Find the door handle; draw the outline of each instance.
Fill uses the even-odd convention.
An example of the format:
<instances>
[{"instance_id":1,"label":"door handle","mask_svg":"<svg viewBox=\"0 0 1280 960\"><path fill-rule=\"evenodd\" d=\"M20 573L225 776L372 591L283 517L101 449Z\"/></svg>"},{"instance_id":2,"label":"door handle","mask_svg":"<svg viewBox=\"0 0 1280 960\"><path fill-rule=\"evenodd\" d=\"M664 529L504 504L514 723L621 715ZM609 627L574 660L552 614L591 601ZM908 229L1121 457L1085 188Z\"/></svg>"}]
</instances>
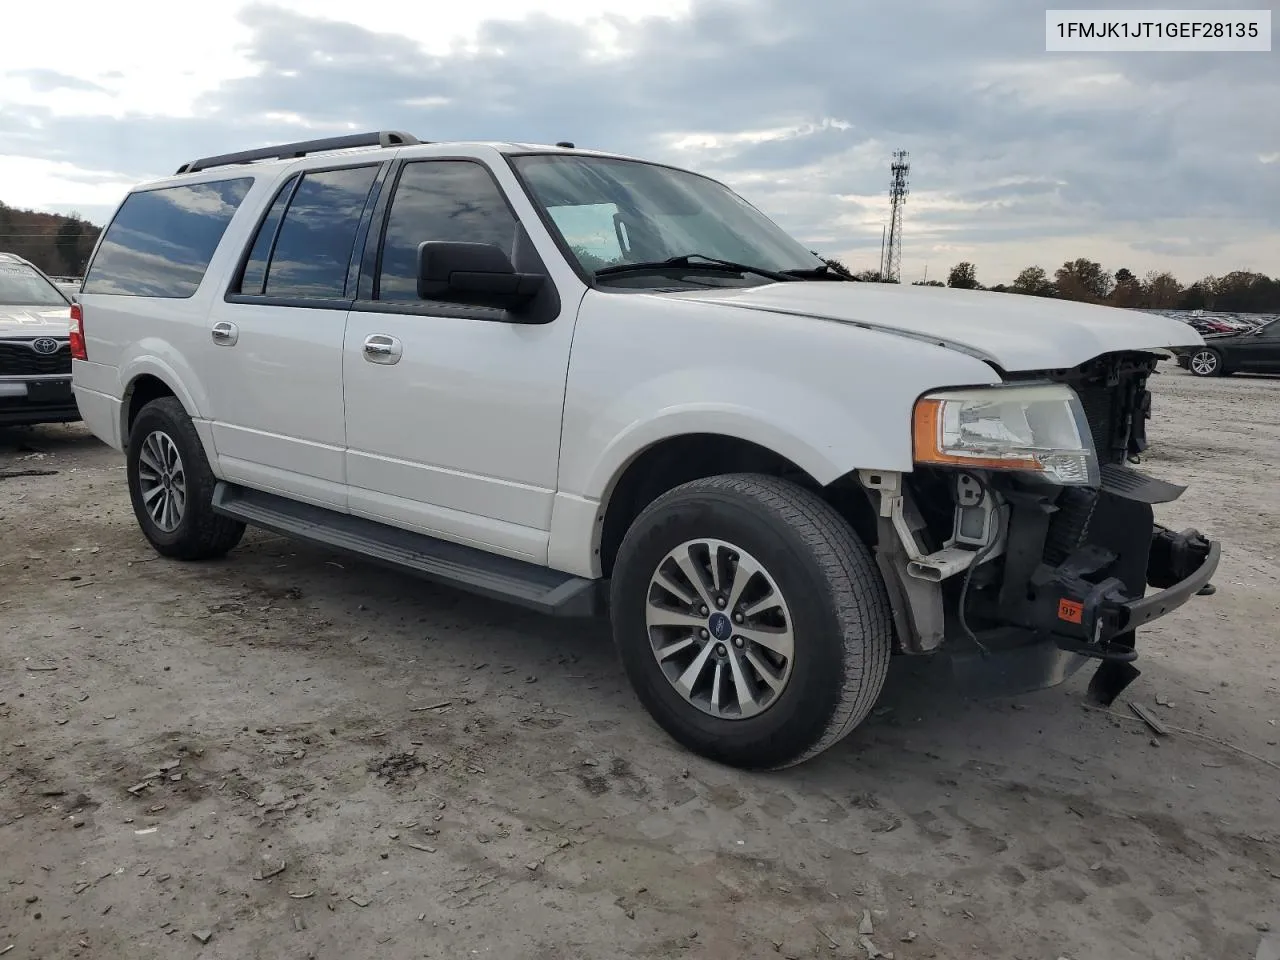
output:
<instances>
[{"instance_id":1,"label":"door handle","mask_svg":"<svg viewBox=\"0 0 1280 960\"><path fill-rule=\"evenodd\" d=\"M211 338L216 344L228 346L233 345L238 341L238 328L234 323L221 321L214 324L211 330Z\"/></svg>"},{"instance_id":2,"label":"door handle","mask_svg":"<svg viewBox=\"0 0 1280 960\"><path fill-rule=\"evenodd\" d=\"M364 358L370 362L385 364L396 364L402 356L402 344L398 338L386 335L374 334L366 338L363 345Z\"/></svg>"}]
</instances>

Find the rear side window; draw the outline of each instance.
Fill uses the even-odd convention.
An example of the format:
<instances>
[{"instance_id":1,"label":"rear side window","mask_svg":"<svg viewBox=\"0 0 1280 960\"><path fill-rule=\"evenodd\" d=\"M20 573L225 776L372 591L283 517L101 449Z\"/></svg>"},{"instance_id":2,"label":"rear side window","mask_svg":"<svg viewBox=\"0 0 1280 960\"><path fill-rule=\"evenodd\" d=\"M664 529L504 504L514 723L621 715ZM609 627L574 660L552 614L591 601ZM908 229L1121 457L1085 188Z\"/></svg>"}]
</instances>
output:
<instances>
[{"instance_id":1,"label":"rear side window","mask_svg":"<svg viewBox=\"0 0 1280 960\"><path fill-rule=\"evenodd\" d=\"M405 165L392 200L382 252L378 300L417 300L417 251L423 241L451 241L496 244L510 256L513 251L517 222L496 182L485 167L475 161L416 161Z\"/></svg>"},{"instance_id":2,"label":"rear side window","mask_svg":"<svg viewBox=\"0 0 1280 960\"><path fill-rule=\"evenodd\" d=\"M252 185L253 178L245 177L130 193L109 226L87 274L82 293L182 299L194 295L232 217Z\"/></svg>"},{"instance_id":3,"label":"rear side window","mask_svg":"<svg viewBox=\"0 0 1280 960\"><path fill-rule=\"evenodd\" d=\"M288 180L278 193L267 215L259 229L243 272L237 291L243 295L261 295L264 291L267 268L282 218L298 179L296 175Z\"/></svg>"},{"instance_id":4,"label":"rear side window","mask_svg":"<svg viewBox=\"0 0 1280 960\"><path fill-rule=\"evenodd\" d=\"M288 188L281 191L254 239L240 289L241 294L284 298L343 299L355 239L379 166L373 164L305 174L290 198Z\"/></svg>"}]
</instances>

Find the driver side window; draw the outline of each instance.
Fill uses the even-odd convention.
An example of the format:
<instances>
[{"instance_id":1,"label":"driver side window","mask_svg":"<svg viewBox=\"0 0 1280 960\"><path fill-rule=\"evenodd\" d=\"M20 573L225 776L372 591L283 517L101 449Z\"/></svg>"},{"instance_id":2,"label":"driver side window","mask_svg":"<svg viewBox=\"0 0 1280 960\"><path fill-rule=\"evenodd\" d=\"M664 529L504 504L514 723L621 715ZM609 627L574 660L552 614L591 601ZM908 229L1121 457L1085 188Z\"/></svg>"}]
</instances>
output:
<instances>
[{"instance_id":1,"label":"driver side window","mask_svg":"<svg viewBox=\"0 0 1280 960\"><path fill-rule=\"evenodd\" d=\"M408 163L403 168L392 200L383 243L377 295L378 300L417 301L417 251L423 241L449 241L495 244L511 257L515 242L517 222L496 182L482 164L473 161L430 160Z\"/></svg>"}]
</instances>

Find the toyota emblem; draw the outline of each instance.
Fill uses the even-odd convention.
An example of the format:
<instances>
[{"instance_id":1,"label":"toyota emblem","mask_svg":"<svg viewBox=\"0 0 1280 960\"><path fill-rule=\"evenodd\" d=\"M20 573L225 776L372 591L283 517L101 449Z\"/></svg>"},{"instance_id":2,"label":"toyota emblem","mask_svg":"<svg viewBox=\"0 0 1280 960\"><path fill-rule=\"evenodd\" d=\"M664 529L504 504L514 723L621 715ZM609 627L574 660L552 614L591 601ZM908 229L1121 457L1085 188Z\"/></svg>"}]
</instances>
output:
<instances>
[{"instance_id":1,"label":"toyota emblem","mask_svg":"<svg viewBox=\"0 0 1280 960\"><path fill-rule=\"evenodd\" d=\"M61 345L58 341L52 338L40 338L34 340L31 345L32 349L38 354L49 355L57 353Z\"/></svg>"}]
</instances>

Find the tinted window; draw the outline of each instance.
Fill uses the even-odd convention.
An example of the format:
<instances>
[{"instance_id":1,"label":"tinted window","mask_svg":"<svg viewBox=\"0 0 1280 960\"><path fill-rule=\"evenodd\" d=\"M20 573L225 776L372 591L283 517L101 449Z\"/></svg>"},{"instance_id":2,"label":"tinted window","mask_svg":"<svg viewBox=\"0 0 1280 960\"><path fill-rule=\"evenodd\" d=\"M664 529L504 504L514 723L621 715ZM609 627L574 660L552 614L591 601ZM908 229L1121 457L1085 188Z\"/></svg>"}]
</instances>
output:
<instances>
[{"instance_id":1,"label":"tinted window","mask_svg":"<svg viewBox=\"0 0 1280 960\"><path fill-rule=\"evenodd\" d=\"M240 293L248 295L262 295L265 283L267 267L279 224L297 181L297 176L290 178L280 190L257 234L238 289Z\"/></svg>"},{"instance_id":2,"label":"tinted window","mask_svg":"<svg viewBox=\"0 0 1280 960\"><path fill-rule=\"evenodd\" d=\"M374 165L305 174L290 203L282 223L267 273L265 294L273 297L340 298L344 296L349 265L356 234L378 167Z\"/></svg>"},{"instance_id":3,"label":"tinted window","mask_svg":"<svg viewBox=\"0 0 1280 960\"><path fill-rule=\"evenodd\" d=\"M428 240L490 243L498 245L510 256L513 252L516 223L499 188L485 167L477 163L464 161L426 161L408 164L404 167L392 201L383 248L378 298L385 300L417 300L417 250L420 243Z\"/></svg>"},{"instance_id":4,"label":"tinted window","mask_svg":"<svg viewBox=\"0 0 1280 960\"><path fill-rule=\"evenodd\" d=\"M182 299L195 293L229 222L253 183L252 177L135 192L128 196L108 228L87 275L82 292Z\"/></svg>"},{"instance_id":5,"label":"tinted window","mask_svg":"<svg viewBox=\"0 0 1280 960\"><path fill-rule=\"evenodd\" d=\"M29 265L0 260L0 306L66 307L69 301L54 285Z\"/></svg>"}]
</instances>

